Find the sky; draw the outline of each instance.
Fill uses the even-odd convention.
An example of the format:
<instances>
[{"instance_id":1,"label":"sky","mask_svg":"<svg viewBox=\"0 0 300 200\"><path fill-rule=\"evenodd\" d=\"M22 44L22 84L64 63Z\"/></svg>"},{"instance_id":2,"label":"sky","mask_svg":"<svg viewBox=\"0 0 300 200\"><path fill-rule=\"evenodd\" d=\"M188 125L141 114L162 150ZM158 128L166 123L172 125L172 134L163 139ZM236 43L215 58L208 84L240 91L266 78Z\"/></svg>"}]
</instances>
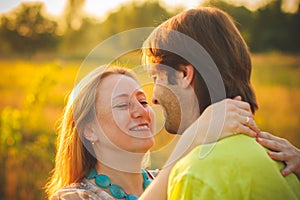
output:
<instances>
[{"instance_id":1,"label":"sky","mask_svg":"<svg viewBox=\"0 0 300 200\"><path fill-rule=\"evenodd\" d=\"M123 3L129 2L132 0L109 0L104 3L99 0L86 0L85 9L86 12L97 17L102 17L110 11L114 9L118 8L119 5ZM45 3L47 12L53 15L58 15L63 11L65 4L67 0L38 0ZM0 14L3 13L7 12L16 7L22 2L33 2L38 1L36 0L0 0ZM163 3L169 6L171 6L183 4L188 8L197 6L201 0L162 0Z\"/></svg>"},{"instance_id":2,"label":"sky","mask_svg":"<svg viewBox=\"0 0 300 200\"><path fill-rule=\"evenodd\" d=\"M44 2L46 6L46 11L52 15L59 16L63 10L67 0L0 0L0 14L7 12L16 7L22 2L33 2L37 1ZM105 17L106 14L115 9L117 9L120 4L128 2L133 0L109 0L104 3L99 0L86 0L85 11L91 15L95 16L100 18ZM160 0L160 2L170 8L181 5L187 8L197 7L202 0ZM258 5L265 2L271 0L229 0L232 2L236 2L247 6L253 9ZM283 0L288 4L295 4L299 3L299 0Z\"/></svg>"}]
</instances>

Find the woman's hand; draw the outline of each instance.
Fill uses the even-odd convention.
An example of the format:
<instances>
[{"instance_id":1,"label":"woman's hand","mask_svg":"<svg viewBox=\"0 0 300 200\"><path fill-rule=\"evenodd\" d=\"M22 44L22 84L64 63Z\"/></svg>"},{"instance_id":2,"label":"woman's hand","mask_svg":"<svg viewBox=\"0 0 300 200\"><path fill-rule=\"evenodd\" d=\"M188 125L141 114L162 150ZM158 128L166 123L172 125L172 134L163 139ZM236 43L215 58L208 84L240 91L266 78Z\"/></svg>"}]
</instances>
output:
<instances>
[{"instance_id":1,"label":"woman's hand","mask_svg":"<svg viewBox=\"0 0 300 200\"><path fill-rule=\"evenodd\" d=\"M249 103L245 102L244 103L239 95L232 100L230 99L225 100L225 103L227 103L227 111L226 116L227 118L224 124L224 132L235 133L242 133L247 135L253 137L260 133L260 129L257 126L254 120L254 119Z\"/></svg>"},{"instance_id":2,"label":"woman's hand","mask_svg":"<svg viewBox=\"0 0 300 200\"><path fill-rule=\"evenodd\" d=\"M295 173L299 180L300 180L300 150L298 149L294 146L287 140L283 138L277 137L269 133L265 132L262 132L257 135L257 142L259 143L270 150L268 153L271 158L275 160L282 161L286 164L286 166L281 172L283 176L286 176L291 173Z\"/></svg>"},{"instance_id":3,"label":"woman's hand","mask_svg":"<svg viewBox=\"0 0 300 200\"><path fill-rule=\"evenodd\" d=\"M254 120L253 115L250 108L250 105L246 102L241 101L241 97L239 96L233 99L226 99L214 104L210 105L202 114L198 120L202 122L210 122L207 126L207 137L204 143L214 142L225 137L230 136L234 134L242 133L252 137L256 137L256 135L260 133L260 129L257 126ZM203 143L203 139L201 142Z\"/></svg>"}]
</instances>

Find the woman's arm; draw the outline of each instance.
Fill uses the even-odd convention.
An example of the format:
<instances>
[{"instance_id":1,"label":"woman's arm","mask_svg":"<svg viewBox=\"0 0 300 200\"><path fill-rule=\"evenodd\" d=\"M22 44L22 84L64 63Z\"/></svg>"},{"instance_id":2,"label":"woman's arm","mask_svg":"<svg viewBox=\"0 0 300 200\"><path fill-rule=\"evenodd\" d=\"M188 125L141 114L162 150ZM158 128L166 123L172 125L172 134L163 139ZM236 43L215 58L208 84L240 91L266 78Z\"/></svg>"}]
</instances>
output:
<instances>
[{"instance_id":1,"label":"woman's arm","mask_svg":"<svg viewBox=\"0 0 300 200\"><path fill-rule=\"evenodd\" d=\"M214 142L224 137L232 135L232 133L238 133L242 132L253 137L255 137L260 130L258 128L255 123L248 103L240 101L240 96L236 100L226 99L220 102L213 104L207 108L199 118L183 133L166 163L159 173L155 180L153 181L139 199L141 200L150 199L162 200L167 198L167 189L169 174L176 162L188 153L195 147L201 144Z\"/></svg>"},{"instance_id":2,"label":"woman's arm","mask_svg":"<svg viewBox=\"0 0 300 200\"><path fill-rule=\"evenodd\" d=\"M286 176L291 173L295 173L299 180L300 180L300 150L291 144L288 140L278 137L266 132L262 132L258 134L257 141L258 142L262 145L270 150L268 153L269 155L272 159L285 162L286 166L281 172L283 176Z\"/></svg>"}]
</instances>

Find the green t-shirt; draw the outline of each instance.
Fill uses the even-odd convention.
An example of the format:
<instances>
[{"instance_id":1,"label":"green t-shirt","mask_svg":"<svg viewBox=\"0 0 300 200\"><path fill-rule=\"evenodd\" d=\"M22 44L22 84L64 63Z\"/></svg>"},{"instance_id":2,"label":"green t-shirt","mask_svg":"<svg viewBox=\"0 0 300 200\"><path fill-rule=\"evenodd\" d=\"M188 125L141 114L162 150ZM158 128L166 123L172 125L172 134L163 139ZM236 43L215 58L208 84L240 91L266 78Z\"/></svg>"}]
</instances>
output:
<instances>
[{"instance_id":1,"label":"green t-shirt","mask_svg":"<svg viewBox=\"0 0 300 200\"><path fill-rule=\"evenodd\" d=\"M236 135L223 139L216 143L208 154L204 157L200 159L200 153L201 149L209 147L208 145L203 145L196 148L185 157L178 162L173 168L169 178L168 193L168 199L173 200L205 199L212 200L248 200L260 199L263 200L287 200L300 199L300 182L294 174L291 174L286 177L281 176L280 170L284 167L283 163L273 161L267 154L265 149L257 143L254 139L244 135Z\"/></svg>"}]
</instances>

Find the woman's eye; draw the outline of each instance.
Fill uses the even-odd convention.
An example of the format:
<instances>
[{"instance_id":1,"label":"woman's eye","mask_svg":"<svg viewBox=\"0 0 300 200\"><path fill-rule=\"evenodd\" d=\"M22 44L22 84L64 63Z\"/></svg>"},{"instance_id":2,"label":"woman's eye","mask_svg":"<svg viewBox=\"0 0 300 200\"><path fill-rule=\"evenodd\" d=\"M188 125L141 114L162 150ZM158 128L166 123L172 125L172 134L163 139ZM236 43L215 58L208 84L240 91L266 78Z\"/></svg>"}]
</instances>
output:
<instances>
[{"instance_id":1,"label":"woman's eye","mask_svg":"<svg viewBox=\"0 0 300 200\"><path fill-rule=\"evenodd\" d=\"M129 106L129 104L127 103L122 103L124 104L119 104L113 107L118 108L125 108Z\"/></svg>"}]
</instances>

